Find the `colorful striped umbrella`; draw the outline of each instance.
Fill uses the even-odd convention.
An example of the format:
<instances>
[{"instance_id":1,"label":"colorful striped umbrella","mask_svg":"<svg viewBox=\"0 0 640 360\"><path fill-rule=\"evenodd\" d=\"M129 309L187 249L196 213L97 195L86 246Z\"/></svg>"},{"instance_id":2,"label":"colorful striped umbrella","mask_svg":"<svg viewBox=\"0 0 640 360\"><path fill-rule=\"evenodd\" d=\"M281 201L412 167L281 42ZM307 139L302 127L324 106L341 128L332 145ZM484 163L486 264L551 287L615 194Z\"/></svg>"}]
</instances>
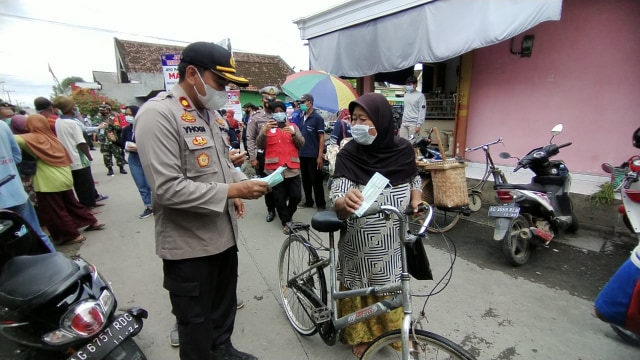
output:
<instances>
[{"instance_id":1,"label":"colorful striped umbrella","mask_svg":"<svg viewBox=\"0 0 640 360\"><path fill-rule=\"evenodd\" d=\"M295 100L298 100L305 93L311 94L314 98L314 107L323 110L334 113L341 109L348 108L348 104L357 98L357 94L351 85L347 82L335 76L329 74L323 71L310 70L298 72L287 77L281 87L284 92Z\"/></svg>"}]
</instances>

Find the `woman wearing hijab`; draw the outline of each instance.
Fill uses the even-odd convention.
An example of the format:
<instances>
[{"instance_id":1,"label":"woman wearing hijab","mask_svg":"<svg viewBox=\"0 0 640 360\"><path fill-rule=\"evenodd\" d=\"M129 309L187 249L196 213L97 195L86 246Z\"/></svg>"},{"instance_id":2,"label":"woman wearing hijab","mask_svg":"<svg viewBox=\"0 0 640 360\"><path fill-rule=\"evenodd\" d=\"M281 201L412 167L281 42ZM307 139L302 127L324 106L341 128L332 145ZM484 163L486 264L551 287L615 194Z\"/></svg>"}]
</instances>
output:
<instances>
[{"instance_id":1,"label":"woman wearing hijab","mask_svg":"<svg viewBox=\"0 0 640 360\"><path fill-rule=\"evenodd\" d=\"M422 202L421 181L415 161L415 153L410 143L405 139L394 136L392 110L385 97L375 93L367 93L349 104L349 111L352 116L351 130L353 139L344 146L337 156L335 172L330 194L335 210L340 218L347 218L359 208L363 200L361 191L376 172L389 179L389 183L377 200L380 205L391 205L401 209L411 206L415 212ZM383 215L378 214L355 219L348 218L346 236L339 242L338 275L342 290L383 285L400 280L401 270L401 245L397 238L399 223L385 220ZM379 335L387 331L401 328L404 309L398 308L386 314L347 327L343 332L342 341L353 346L353 354L360 357L368 344ZM341 300L338 304L339 317L380 301L381 297L371 295Z\"/></svg>"},{"instance_id":2,"label":"woman wearing hijab","mask_svg":"<svg viewBox=\"0 0 640 360\"><path fill-rule=\"evenodd\" d=\"M36 173L33 177L33 184L38 203L38 213L41 223L47 227L52 238L59 244L70 242L81 242L87 239L78 232L78 228L87 226L86 231L103 229L105 225L98 222L88 209L78 202L73 192L73 180L70 168L71 160L63 145L54 135L46 118L38 114L28 115L26 122L27 134L15 135L16 141L21 149L37 159Z\"/></svg>"}]
</instances>

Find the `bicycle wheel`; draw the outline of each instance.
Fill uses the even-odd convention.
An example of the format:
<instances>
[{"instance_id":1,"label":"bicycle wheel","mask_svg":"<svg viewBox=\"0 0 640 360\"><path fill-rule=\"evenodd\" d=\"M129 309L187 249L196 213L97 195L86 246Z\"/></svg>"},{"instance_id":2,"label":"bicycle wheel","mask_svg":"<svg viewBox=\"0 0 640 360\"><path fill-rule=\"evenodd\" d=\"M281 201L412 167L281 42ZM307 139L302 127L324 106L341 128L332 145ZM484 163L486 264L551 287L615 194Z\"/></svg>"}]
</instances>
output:
<instances>
[{"instance_id":1,"label":"bicycle wheel","mask_svg":"<svg viewBox=\"0 0 640 360\"><path fill-rule=\"evenodd\" d=\"M459 220L462 212L451 209L446 209L448 208L433 206L434 213L431 222L428 227L428 231L432 233L443 233L453 228ZM423 178L422 199L429 204L434 204L433 185L431 178Z\"/></svg>"},{"instance_id":2,"label":"bicycle wheel","mask_svg":"<svg viewBox=\"0 0 640 360\"><path fill-rule=\"evenodd\" d=\"M424 330L416 329L415 332L410 333L410 339L412 342L412 347L410 359L417 360L435 360L448 359L471 360L476 359L459 345L439 335ZM401 342L401 334L400 330L395 330L383 334L377 338L366 348L360 360L377 359L402 359L402 352L398 351L391 347L391 344Z\"/></svg>"},{"instance_id":3,"label":"bicycle wheel","mask_svg":"<svg viewBox=\"0 0 640 360\"><path fill-rule=\"evenodd\" d=\"M327 301L327 288L323 269L319 267L311 271L307 274L297 279L295 283L290 283L289 279L301 273L311 265L321 261L315 249L301 236L297 234L293 234L286 239L281 248L278 261L279 267L278 272L279 276L280 294L283 308L291 324L298 333L305 336L316 334L317 330L311 315L314 309L324 306Z\"/></svg>"}]
</instances>

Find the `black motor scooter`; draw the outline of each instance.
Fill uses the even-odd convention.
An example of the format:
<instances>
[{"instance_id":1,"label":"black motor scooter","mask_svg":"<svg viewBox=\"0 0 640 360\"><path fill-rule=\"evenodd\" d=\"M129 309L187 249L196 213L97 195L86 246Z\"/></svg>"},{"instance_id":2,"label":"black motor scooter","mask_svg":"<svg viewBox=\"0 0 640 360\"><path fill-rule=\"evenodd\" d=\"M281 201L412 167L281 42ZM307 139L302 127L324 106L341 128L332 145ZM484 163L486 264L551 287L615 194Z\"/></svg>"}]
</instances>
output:
<instances>
[{"instance_id":1,"label":"black motor scooter","mask_svg":"<svg viewBox=\"0 0 640 360\"><path fill-rule=\"evenodd\" d=\"M571 145L571 142L559 145L552 143L553 138L562 132L562 125L558 124L552 130L552 136L549 145L533 149L517 162L514 172L523 168L531 170L535 175L528 184L494 184L499 205L489 207L488 216L496 219L494 234L494 240L501 241L502 251L509 263L516 266L525 264L529 259L531 252L532 245L549 243L558 232L575 233L579 226L569 195L571 183L571 175L565 163L561 160L551 160L550 158L558 154L560 149ZM509 153L504 152L498 155L502 158L512 158Z\"/></svg>"},{"instance_id":2,"label":"black motor scooter","mask_svg":"<svg viewBox=\"0 0 640 360\"><path fill-rule=\"evenodd\" d=\"M97 359L142 360L147 359L132 338L141 331L147 311L140 308L132 308L122 312L116 311L117 302L110 285L94 266L79 256L70 257L60 252L51 252L28 223L16 213L8 210L0 210L0 335L17 346L16 357L32 359L61 359L84 360ZM0 185L10 181L20 181L12 176L0 180Z\"/></svg>"}]
</instances>

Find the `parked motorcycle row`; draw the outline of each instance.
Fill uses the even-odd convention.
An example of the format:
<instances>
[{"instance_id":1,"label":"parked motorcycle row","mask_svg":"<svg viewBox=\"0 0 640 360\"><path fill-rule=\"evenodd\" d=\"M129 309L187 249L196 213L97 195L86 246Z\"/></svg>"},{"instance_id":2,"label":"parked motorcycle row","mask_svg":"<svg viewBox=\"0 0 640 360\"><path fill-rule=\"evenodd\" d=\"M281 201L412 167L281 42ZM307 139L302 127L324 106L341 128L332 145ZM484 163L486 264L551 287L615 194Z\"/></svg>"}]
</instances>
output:
<instances>
[{"instance_id":1,"label":"parked motorcycle row","mask_svg":"<svg viewBox=\"0 0 640 360\"><path fill-rule=\"evenodd\" d=\"M15 212L0 209L0 335L15 344L18 358L39 359L98 360L102 359L117 360L142 360L147 359L133 339L142 329L147 313L143 308L130 308L123 311L117 310L117 301L110 284L98 271L95 266L79 256L70 257L60 252L51 252L30 225ZM17 177L11 175L0 182L21 181Z\"/></svg>"}]
</instances>

